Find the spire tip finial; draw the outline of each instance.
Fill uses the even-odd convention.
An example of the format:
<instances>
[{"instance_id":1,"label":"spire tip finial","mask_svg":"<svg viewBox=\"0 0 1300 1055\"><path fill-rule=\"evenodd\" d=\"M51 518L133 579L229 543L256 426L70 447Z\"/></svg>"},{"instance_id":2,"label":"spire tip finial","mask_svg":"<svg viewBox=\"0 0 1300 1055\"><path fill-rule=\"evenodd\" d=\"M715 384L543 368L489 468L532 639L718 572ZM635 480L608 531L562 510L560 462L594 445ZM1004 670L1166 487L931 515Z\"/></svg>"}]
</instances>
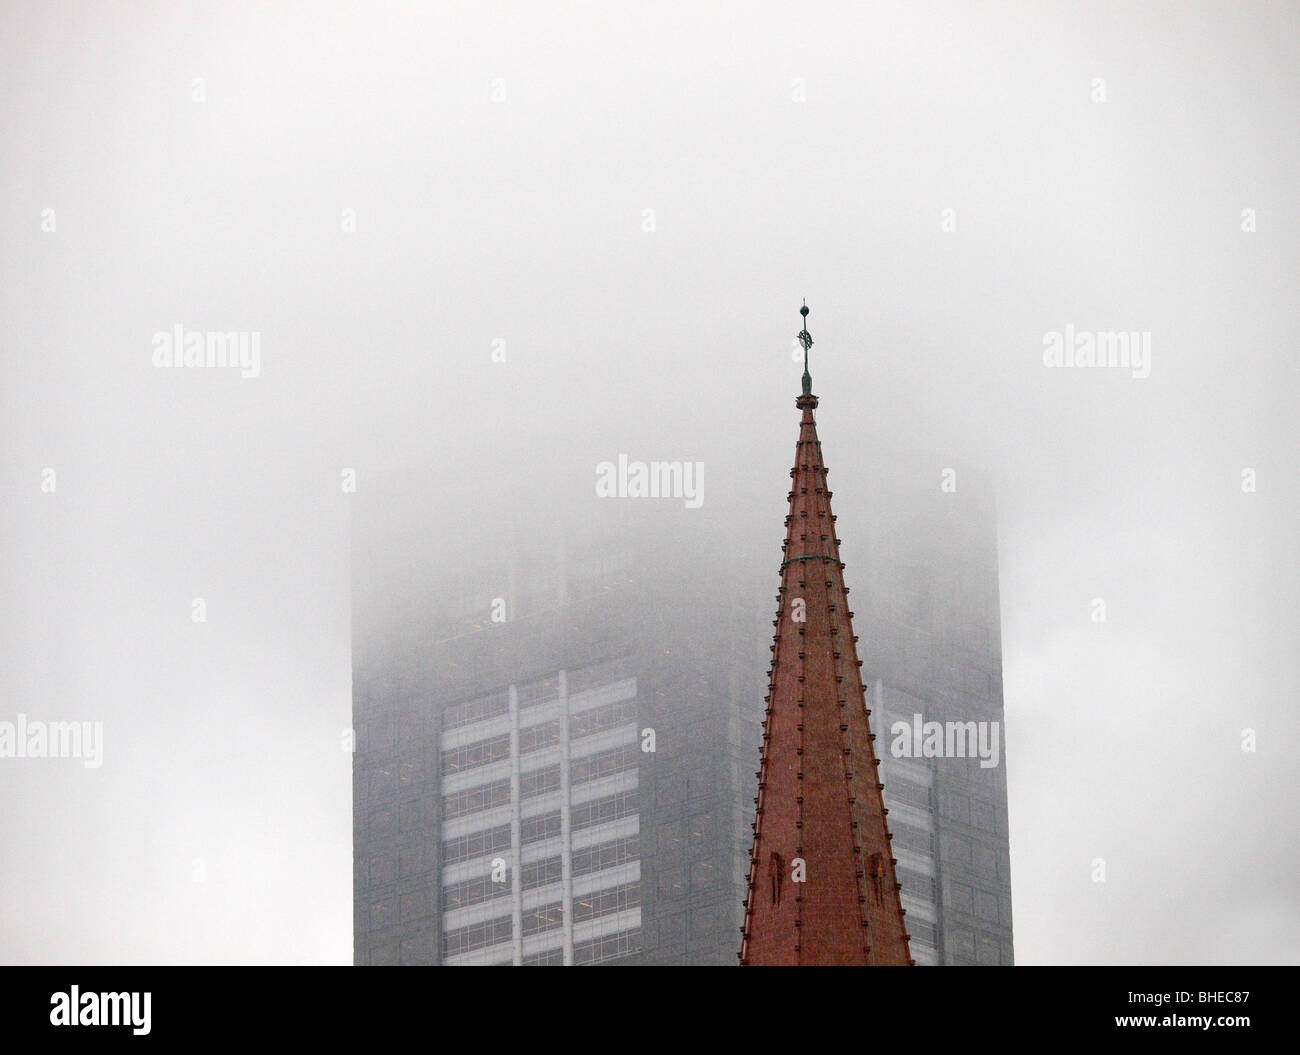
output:
<instances>
[{"instance_id":1,"label":"spire tip finial","mask_svg":"<svg viewBox=\"0 0 1300 1055\"><path fill-rule=\"evenodd\" d=\"M811 395L811 379L808 366L808 353L813 341L806 327L806 321L809 311L805 299L800 311L804 321L803 326L797 337L804 349L804 370L802 378L802 389L804 395Z\"/></svg>"}]
</instances>

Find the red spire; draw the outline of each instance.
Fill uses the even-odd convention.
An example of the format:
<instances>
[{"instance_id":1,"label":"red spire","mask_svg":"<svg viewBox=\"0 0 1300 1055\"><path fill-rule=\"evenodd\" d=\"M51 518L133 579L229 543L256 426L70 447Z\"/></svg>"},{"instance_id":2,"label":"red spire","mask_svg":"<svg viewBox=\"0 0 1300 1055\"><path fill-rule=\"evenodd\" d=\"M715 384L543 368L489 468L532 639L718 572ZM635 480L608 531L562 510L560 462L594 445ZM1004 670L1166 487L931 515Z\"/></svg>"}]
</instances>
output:
<instances>
[{"instance_id":1,"label":"red spire","mask_svg":"<svg viewBox=\"0 0 1300 1055\"><path fill-rule=\"evenodd\" d=\"M911 961L883 804L880 781L841 563L813 410L818 406L807 368L808 335L805 306L803 395L795 402L803 414L792 477L770 682L760 760L759 783L740 961L742 965L909 965Z\"/></svg>"}]
</instances>

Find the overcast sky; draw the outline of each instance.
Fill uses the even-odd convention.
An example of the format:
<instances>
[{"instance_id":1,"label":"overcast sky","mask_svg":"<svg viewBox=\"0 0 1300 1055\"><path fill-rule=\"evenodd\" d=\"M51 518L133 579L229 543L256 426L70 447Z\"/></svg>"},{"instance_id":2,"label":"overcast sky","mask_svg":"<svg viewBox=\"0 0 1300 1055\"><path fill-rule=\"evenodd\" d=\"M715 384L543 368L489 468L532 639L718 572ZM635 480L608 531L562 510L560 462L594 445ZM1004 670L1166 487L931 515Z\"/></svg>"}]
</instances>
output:
<instances>
[{"instance_id":1,"label":"overcast sky","mask_svg":"<svg viewBox=\"0 0 1300 1055\"><path fill-rule=\"evenodd\" d=\"M6 4L0 44L0 301L2 316L0 720L103 722L103 762L0 758L0 959L6 962L351 962L350 716L350 526L366 495L409 493L403 531L474 501L463 481L482 463L484 496L515 498L525 523L536 492L590 487L596 462L619 455L707 462L705 515L768 516L777 543L796 428L798 303L808 297L821 436L837 490L850 486L852 464L915 449L976 467L997 482L1015 948L1018 963L1300 962L1297 555L1300 13L1287 4L221 4ZM155 367L156 335L176 328L259 334L258 371ZM1045 364L1051 334L1145 334L1149 371Z\"/></svg>"}]
</instances>

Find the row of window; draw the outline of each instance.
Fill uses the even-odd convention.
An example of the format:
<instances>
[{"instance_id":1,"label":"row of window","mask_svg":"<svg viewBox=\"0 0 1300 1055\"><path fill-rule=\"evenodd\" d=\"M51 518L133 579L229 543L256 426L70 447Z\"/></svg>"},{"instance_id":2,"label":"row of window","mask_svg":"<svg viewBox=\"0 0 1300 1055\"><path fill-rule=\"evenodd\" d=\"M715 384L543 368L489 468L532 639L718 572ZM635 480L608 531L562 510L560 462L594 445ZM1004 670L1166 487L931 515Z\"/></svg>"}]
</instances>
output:
<instances>
[{"instance_id":1,"label":"row of window","mask_svg":"<svg viewBox=\"0 0 1300 1055\"><path fill-rule=\"evenodd\" d=\"M519 733L519 753L523 754L553 746L560 742L560 721L556 720L520 728Z\"/></svg>"},{"instance_id":2,"label":"row of window","mask_svg":"<svg viewBox=\"0 0 1300 1055\"><path fill-rule=\"evenodd\" d=\"M524 890L532 889L541 886L560 881L562 877L562 860L560 856L553 857L523 865L521 869L521 883Z\"/></svg>"},{"instance_id":3,"label":"row of window","mask_svg":"<svg viewBox=\"0 0 1300 1055\"><path fill-rule=\"evenodd\" d=\"M522 933L525 937L563 926L563 902L555 902L550 904L525 911L522 916Z\"/></svg>"},{"instance_id":4,"label":"row of window","mask_svg":"<svg viewBox=\"0 0 1300 1055\"><path fill-rule=\"evenodd\" d=\"M639 748L635 743L610 749L570 761L570 782L574 785L637 768L640 754Z\"/></svg>"},{"instance_id":5,"label":"row of window","mask_svg":"<svg viewBox=\"0 0 1300 1055\"><path fill-rule=\"evenodd\" d=\"M890 775L885 781L885 793L886 798L927 811L931 809L930 787L897 775Z\"/></svg>"},{"instance_id":6,"label":"row of window","mask_svg":"<svg viewBox=\"0 0 1300 1055\"><path fill-rule=\"evenodd\" d=\"M574 965L588 965L626 955L639 951L640 929L636 928L574 944Z\"/></svg>"},{"instance_id":7,"label":"row of window","mask_svg":"<svg viewBox=\"0 0 1300 1055\"><path fill-rule=\"evenodd\" d=\"M937 929L935 924L909 914L906 920L906 926L912 942L926 945L937 949Z\"/></svg>"},{"instance_id":8,"label":"row of window","mask_svg":"<svg viewBox=\"0 0 1300 1055\"><path fill-rule=\"evenodd\" d=\"M626 791L571 807L571 828L576 831L629 816L637 812L638 806L636 791ZM509 800L509 781L507 780L448 795L444 799L445 816L450 819L507 804ZM561 835L560 811L556 810L548 813L520 820L521 842L526 844Z\"/></svg>"},{"instance_id":9,"label":"row of window","mask_svg":"<svg viewBox=\"0 0 1300 1055\"><path fill-rule=\"evenodd\" d=\"M451 838L442 843L442 864L447 865L504 850L508 851L511 845L510 825L506 824L484 831L471 833Z\"/></svg>"},{"instance_id":10,"label":"row of window","mask_svg":"<svg viewBox=\"0 0 1300 1055\"><path fill-rule=\"evenodd\" d=\"M450 730L507 714L509 710L509 689L504 687L493 692L446 708L443 713L443 730ZM568 692L572 695L626 679L631 673L630 657L619 657L570 672L567 676ZM558 676L553 676L518 686L518 696L520 707L527 707L558 696Z\"/></svg>"},{"instance_id":11,"label":"row of window","mask_svg":"<svg viewBox=\"0 0 1300 1055\"><path fill-rule=\"evenodd\" d=\"M573 909L574 922L579 923L639 906L641 902L639 882L631 882L575 898Z\"/></svg>"},{"instance_id":12,"label":"row of window","mask_svg":"<svg viewBox=\"0 0 1300 1055\"><path fill-rule=\"evenodd\" d=\"M943 841L943 856L944 860L963 867L971 868L980 876L992 880L1006 877L1000 874L999 853L995 848L975 842L963 836L952 834L946 834Z\"/></svg>"},{"instance_id":13,"label":"row of window","mask_svg":"<svg viewBox=\"0 0 1300 1055\"><path fill-rule=\"evenodd\" d=\"M527 955L521 961L522 966L563 966L563 948L557 948Z\"/></svg>"},{"instance_id":14,"label":"row of window","mask_svg":"<svg viewBox=\"0 0 1300 1055\"><path fill-rule=\"evenodd\" d=\"M896 869L897 880L901 884L904 894L934 903L936 899L936 888L934 878L912 870L900 867Z\"/></svg>"},{"instance_id":15,"label":"row of window","mask_svg":"<svg viewBox=\"0 0 1300 1055\"><path fill-rule=\"evenodd\" d=\"M448 730L461 727L479 721L507 714L509 710L509 694L507 689L502 689L490 694L447 708L443 716L443 729Z\"/></svg>"},{"instance_id":16,"label":"row of window","mask_svg":"<svg viewBox=\"0 0 1300 1055\"><path fill-rule=\"evenodd\" d=\"M508 896L512 891L507 874L506 881L494 882L489 874L446 885L443 890L443 903L447 910L466 907L496 898Z\"/></svg>"},{"instance_id":17,"label":"row of window","mask_svg":"<svg viewBox=\"0 0 1300 1055\"><path fill-rule=\"evenodd\" d=\"M638 809L638 797L636 791L622 791L609 796L572 806L570 812L571 830L576 832L596 825L623 818L635 814Z\"/></svg>"},{"instance_id":18,"label":"row of window","mask_svg":"<svg viewBox=\"0 0 1300 1055\"><path fill-rule=\"evenodd\" d=\"M513 932L512 918L509 914L495 918L477 922L466 926L447 931L443 934L443 956L448 957L511 940Z\"/></svg>"},{"instance_id":19,"label":"row of window","mask_svg":"<svg viewBox=\"0 0 1300 1055\"><path fill-rule=\"evenodd\" d=\"M574 740L613 728L637 719L637 704L633 697L571 716L569 723L570 740Z\"/></svg>"},{"instance_id":20,"label":"row of window","mask_svg":"<svg viewBox=\"0 0 1300 1055\"><path fill-rule=\"evenodd\" d=\"M637 859L639 855L639 836L632 835L571 852L572 874L577 877L615 867Z\"/></svg>"},{"instance_id":21,"label":"row of window","mask_svg":"<svg viewBox=\"0 0 1300 1055\"><path fill-rule=\"evenodd\" d=\"M999 923L999 900L996 894L974 888L966 884L951 879L948 883L949 898L948 902L951 907L991 923ZM1010 919L1002 921L1010 924Z\"/></svg>"},{"instance_id":22,"label":"row of window","mask_svg":"<svg viewBox=\"0 0 1300 1055\"><path fill-rule=\"evenodd\" d=\"M461 772L510 758L510 734L506 733L443 750L440 755L443 773ZM633 698L591 710L573 717L570 722L570 739L574 740L624 724L636 718L636 703ZM555 720L519 728L519 751L521 755L556 745L560 742L560 720Z\"/></svg>"},{"instance_id":23,"label":"row of window","mask_svg":"<svg viewBox=\"0 0 1300 1055\"><path fill-rule=\"evenodd\" d=\"M522 819L520 823L521 844L528 844L561 835L561 814L559 809L551 812L528 818Z\"/></svg>"},{"instance_id":24,"label":"row of window","mask_svg":"<svg viewBox=\"0 0 1300 1055\"><path fill-rule=\"evenodd\" d=\"M452 773L470 769L508 759L510 755L510 734L507 733L441 751L441 764L443 773Z\"/></svg>"},{"instance_id":25,"label":"row of window","mask_svg":"<svg viewBox=\"0 0 1300 1055\"><path fill-rule=\"evenodd\" d=\"M933 834L902 821L891 820L889 824L890 831L893 836L893 846L932 856L934 851L933 842Z\"/></svg>"},{"instance_id":26,"label":"row of window","mask_svg":"<svg viewBox=\"0 0 1300 1055\"><path fill-rule=\"evenodd\" d=\"M999 829L996 810L993 804L967 795L954 792L944 792L941 796L941 812L944 817L955 820L987 833L997 833Z\"/></svg>"},{"instance_id":27,"label":"row of window","mask_svg":"<svg viewBox=\"0 0 1300 1055\"><path fill-rule=\"evenodd\" d=\"M1002 958L1003 950L1001 943L995 938L973 932L965 928L948 926L946 932L953 954L968 961L972 959L979 964L995 965L1003 962ZM1011 957L1011 948L1009 944L1006 949L1007 963Z\"/></svg>"},{"instance_id":28,"label":"row of window","mask_svg":"<svg viewBox=\"0 0 1300 1055\"><path fill-rule=\"evenodd\" d=\"M443 955L452 956L510 940L513 933L510 916L502 915L447 931L442 940ZM583 922L637 907L641 902L641 883L630 882L583 896L573 902L573 922ZM564 902L553 902L525 910L521 919L524 938L564 926ZM379 925L390 921L383 917Z\"/></svg>"},{"instance_id":29,"label":"row of window","mask_svg":"<svg viewBox=\"0 0 1300 1055\"><path fill-rule=\"evenodd\" d=\"M508 804L510 800L510 778L493 782L446 795L443 799L443 814L445 819L449 820L476 812Z\"/></svg>"},{"instance_id":30,"label":"row of window","mask_svg":"<svg viewBox=\"0 0 1300 1055\"><path fill-rule=\"evenodd\" d=\"M548 767L520 774L520 791L521 799L525 799L548 793L559 789L561 785L560 768L559 763Z\"/></svg>"}]
</instances>

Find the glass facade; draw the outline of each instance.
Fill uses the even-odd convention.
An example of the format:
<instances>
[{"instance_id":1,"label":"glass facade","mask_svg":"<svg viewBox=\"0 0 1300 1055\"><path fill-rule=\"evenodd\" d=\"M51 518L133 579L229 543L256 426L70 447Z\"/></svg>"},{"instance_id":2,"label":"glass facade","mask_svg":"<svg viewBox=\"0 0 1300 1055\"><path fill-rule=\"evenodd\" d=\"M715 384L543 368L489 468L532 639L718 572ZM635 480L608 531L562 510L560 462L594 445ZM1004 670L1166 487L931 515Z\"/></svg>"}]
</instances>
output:
<instances>
[{"instance_id":1,"label":"glass facade","mask_svg":"<svg viewBox=\"0 0 1300 1055\"><path fill-rule=\"evenodd\" d=\"M621 677L615 664L603 663L599 672L583 671L573 680L585 688L571 695L567 671L506 689L490 709L473 700L448 707L457 724L441 733L441 963L448 965L509 963L518 965L594 963L637 951L640 923L640 815L636 807L640 760L636 678ZM459 720L465 712L478 715L473 721Z\"/></svg>"}]
</instances>

